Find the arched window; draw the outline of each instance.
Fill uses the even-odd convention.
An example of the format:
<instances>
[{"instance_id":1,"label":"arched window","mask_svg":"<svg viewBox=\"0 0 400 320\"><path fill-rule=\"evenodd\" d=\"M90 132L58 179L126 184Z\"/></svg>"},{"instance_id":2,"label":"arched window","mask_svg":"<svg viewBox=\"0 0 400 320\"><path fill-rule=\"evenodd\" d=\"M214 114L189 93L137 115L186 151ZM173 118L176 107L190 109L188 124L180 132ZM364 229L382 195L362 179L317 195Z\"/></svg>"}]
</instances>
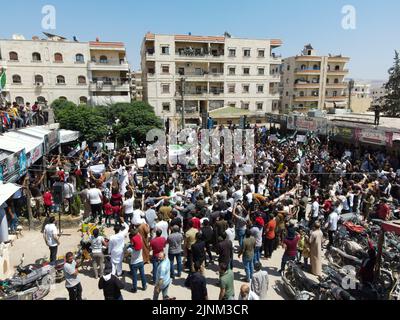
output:
<instances>
[{"instance_id":1,"label":"arched window","mask_svg":"<svg viewBox=\"0 0 400 320\"><path fill-rule=\"evenodd\" d=\"M304 65L301 65L301 70L305 70L306 69L306 65L302 64Z\"/></svg>"},{"instance_id":2,"label":"arched window","mask_svg":"<svg viewBox=\"0 0 400 320\"><path fill-rule=\"evenodd\" d=\"M80 104L87 104L88 100L87 97L83 96L79 98L79 100Z\"/></svg>"},{"instance_id":3,"label":"arched window","mask_svg":"<svg viewBox=\"0 0 400 320\"><path fill-rule=\"evenodd\" d=\"M42 96L40 96L37 98L37 102L40 103L46 103L46 99Z\"/></svg>"},{"instance_id":4,"label":"arched window","mask_svg":"<svg viewBox=\"0 0 400 320\"><path fill-rule=\"evenodd\" d=\"M339 71L340 70L340 66L338 65L335 66L335 71Z\"/></svg>"},{"instance_id":5,"label":"arched window","mask_svg":"<svg viewBox=\"0 0 400 320\"><path fill-rule=\"evenodd\" d=\"M84 76L79 76L78 79L78 84L86 84L86 77Z\"/></svg>"},{"instance_id":6,"label":"arched window","mask_svg":"<svg viewBox=\"0 0 400 320\"><path fill-rule=\"evenodd\" d=\"M337 96L337 91L333 91L333 92L332 96L335 97Z\"/></svg>"},{"instance_id":7,"label":"arched window","mask_svg":"<svg viewBox=\"0 0 400 320\"><path fill-rule=\"evenodd\" d=\"M335 78L337 79L334 79L334 83L337 84L339 83L339 79Z\"/></svg>"},{"instance_id":8,"label":"arched window","mask_svg":"<svg viewBox=\"0 0 400 320\"><path fill-rule=\"evenodd\" d=\"M63 55L60 53L55 53L54 57L54 61L57 63L62 63L63 61Z\"/></svg>"},{"instance_id":9,"label":"arched window","mask_svg":"<svg viewBox=\"0 0 400 320\"><path fill-rule=\"evenodd\" d=\"M9 55L9 60L12 61L16 61L20 60L18 58L18 54L15 52L10 52Z\"/></svg>"},{"instance_id":10,"label":"arched window","mask_svg":"<svg viewBox=\"0 0 400 320\"><path fill-rule=\"evenodd\" d=\"M301 96L299 97L304 97L305 94L304 91L300 91L299 95Z\"/></svg>"},{"instance_id":11,"label":"arched window","mask_svg":"<svg viewBox=\"0 0 400 320\"><path fill-rule=\"evenodd\" d=\"M16 84L20 84L22 83L21 76L17 75L13 75L12 78L13 83Z\"/></svg>"},{"instance_id":12,"label":"arched window","mask_svg":"<svg viewBox=\"0 0 400 320\"><path fill-rule=\"evenodd\" d=\"M108 59L107 56L103 56L105 55L101 56L100 57L100 63L106 63L104 64L108 63Z\"/></svg>"},{"instance_id":13,"label":"arched window","mask_svg":"<svg viewBox=\"0 0 400 320\"><path fill-rule=\"evenodd\" d=\"M65 77L61 75L57 76L57 84L65 84Z\"/></svg>"},{"instance_id":14,"label":"arched window","mask_svg":"<svg viewBox=\"0 0 400 320\"><path fill-rule=\"evenodd\" d=\"M24 105L24 98L19 96L15 98L15 102L19 105Z\"/></svg>"},{"instance_id":15,"label":"arched window","mask_svg":"<svg viewBox=\"0 0 400 320\"><path fill-rule=\"evenodd\" d=\"M40 53L35 52L32 54L32 58L33 62L39 62L41 61L41 57Z\"/></svg>"},{"instance_id":16,"label":"arched window","mask_svg":"<svg viewBox=\"0 0 400 320\"><path fill-rule=\"evenodd\" d=\"M313 68L313 70L319 70L319 66L318 65L314 65Z\"/></svg>"},{"instance_id":17,"label":"arched window","mask_svg":"<svg viewBox=\"0 0 400 320\"><path fill-rule=\"evenodd\" d=\"M84 63L84 56L81 54L76 54L76 62L79 63Z\"/></svg>"},{"instance_id":18,"label":"arched window","mask_svg":"<svg viewBox=\"0 0 400 320\"><path fill-rule=\"evenodd\" d=\"M67 101L67 98L63 96L61 96L60 95L59 100Z\"/></svg>"},{"instance_id":19,"label":"arched window","mask_svg":"<svg viewBox=\"0 0 400 320\"><path fill-rule=\"evenodd\" d=\"M39 75L35 75L35 83L44 83L44 81L43 76Z\"/></svg>"}]
</instances>

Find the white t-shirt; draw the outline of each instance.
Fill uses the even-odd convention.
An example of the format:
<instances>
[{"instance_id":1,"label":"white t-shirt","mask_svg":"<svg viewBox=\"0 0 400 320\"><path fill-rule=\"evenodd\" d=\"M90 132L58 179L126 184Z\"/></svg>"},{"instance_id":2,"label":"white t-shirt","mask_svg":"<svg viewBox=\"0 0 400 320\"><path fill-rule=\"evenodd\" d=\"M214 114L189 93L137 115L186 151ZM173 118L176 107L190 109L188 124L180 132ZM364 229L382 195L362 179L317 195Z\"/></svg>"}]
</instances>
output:
<instances>
[{"instance_id":1,"label":"white t-shirt","mask_svg":"<svg viewBox=\"0 0 400 320\"><path fill-rule=\"evenodd\" d=\"M74 191L75 193L74 186L70 183L65 183L64 186L64 197L67 199L69 199L73 197Z\"/></svg>"},{"instance_id":2,"label":"white t-shirt","mask_svg":"<svg viewBox=\"0 0 400 320\"><path fill-rule=\"evenodd\" d=\"M234 247L235 233L235 229L233 228L228 228L226 231L227 237L232 243L232 247Z\"/></svg>"},{"instance_id":3,"label":"white t-shirt","mask_svg":"<svg viewBox=\"0 0 400 320\"><path fill-rule=\"evenodd\" d=\"M337 226L339 218L339 216L335 209L329 216L329 231L337 231Z\"/></svg>"},{"instance_id":4,"label":"white t-shirt","mask_svg":"<svg viewBox=\"0 0 400 320\"><path fill-rule=\"evenodd\" d=\"M129 246L128 251L130 254L131 255L130 264L133 265L143 262L142 249L140 250L135 250Z\"/></svg>"},{"instance_id":5,"label":"white t-shirt","mask_svg":"<svg viewBox=\"0 0 400 320\"><path fill-rule=\"evenodd\" d=\"M44 231L47 244L49 247L53 247L58 246L58 244L56 240L57 235L58 237L58 232L57 228L54 223L52 224L47 224L45 227Z\"/></svg>"},{"instance_id":6,"label":"white t-shirt","mask_svg":"<svg viewBox=\"0 0 400 320\"><path fill-rule=\"evenodd\" d=\"M317 218L319 215L319 203L316 201L315 200L312 204L312 216L313 218Z\"/></svg>"},{"instance_id":7,"label":"white t-shirt","mask_svg":"<svg viewBox=\"0 0 400 320\"><path fill-rule=\"evenodd\" d=\"M168 222L164 221L160 221L156 223L156 230L159 229L162 231L162 237L164 237L167 241L168 237Z\"/></svg>"},{"instance_id":8,"label":"white t-shirt","mask_svg":"<svg viewBox=\"0 0 400 320\"><path fill-rule=\"evenodd\" d=\"M96 188L93 188L88 190L87 197L90 202L91 205L100 204L102 203L102 194L100 190Z\"/></svg>"},{"instance_id":9,"label":"white t-shirt","mask_svg":"<svg viewBox=\"0 0 400 320\"><path fill-rule=\"evenodd\" d=\"M134 210L133 208L134 202L133 198L129 198L131 199L128 199L123 202L124 212L126 214L132 214Z\"/></svg>"},{"instance_id":10,"label":"white t-shirt","mask_svg":"<svg viewBox=\"0 0 400 320\"><path fill-rule=\"evenodd\" d=\"M143 221L142 217L143 219L145 216L144 212L142 210L138 209L137 209L133 211L133 216L132 221L131 221L133 225L139 225Z\"/></svg>"}]
</instances>

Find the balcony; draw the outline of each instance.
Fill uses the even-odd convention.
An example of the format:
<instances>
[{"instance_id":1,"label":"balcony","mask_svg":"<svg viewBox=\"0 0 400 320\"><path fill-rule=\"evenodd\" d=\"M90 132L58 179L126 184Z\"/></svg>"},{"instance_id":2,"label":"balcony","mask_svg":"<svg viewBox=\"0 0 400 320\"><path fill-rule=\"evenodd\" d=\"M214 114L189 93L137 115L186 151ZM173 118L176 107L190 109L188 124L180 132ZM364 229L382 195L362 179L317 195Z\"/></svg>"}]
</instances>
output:
<instances>
[{"instance_id":1,"label":"balcony","mask_svg":"<svg viewBox=\"0 0 400 320\"><path fill-rule=\"evenodd\" d=\"M187 72L183 73L180 72L176 73L177 78L178 77L184 77L188 81L208 81L217 80L223 77L224 73L223 72L211 73L207 71L202 70L201 72L198 72L188 73Z\"/></svg>"},{"instance_id":2,"label":"balcony","mask_svg":"<svg viewBox=\"0 0 400 320\"><path fill-rule=\"evenodd\" d=\"M308 68L300 69L302 68L297 68L293 71L297 74L302 75L316 74L320 74L321 70L320 68L316 69L312 68Z\"/></svg>"},{"instance_id":3,"label":"balcony","mask_svg":"<svg viewBox=\"0 0 400 320\"><path fill-rule=\"evenodd\" d=\"M321 57L319 56L297 56L296 59L296 61L303 62L317 62L321 61Z\"/></svg>"},{"instance_id":4,"label":"balcony","mask_svg":"<svg viewBox=\"0 0 400 320\"><path fill-rule=\"evenodd\" d=\"M319 101L319 96L296 96L295 98L294 96L294 101L297 102L306 102Z\"/></svg>"},{"instance_id":5,"label":"balcony","mask_svg":"<svg viewBox=\"0 0 400 320\"><path fill-rule=\"evenodd\" d=\"M339 95L337 96L326 96L326 101L344 101L349 98L345 95Z\"/></svg>"},{"instance_id":6,"label":"balcony","mask_svg":"<svg viewBox=\"0 0 400 320\"><path fill-rule=\"evenodd\" d=\"M89 71L129 71L129 64L124 60L106 60L98 61L94 60L89 63Z\"/></svg>"},{"instance_id":7,"label":"balcony","mask_svg":"<svg viewBox=\"0 0 400 320\"><path fill-rule=\"evenodd\" d=\"M282 55L274 55L274 54L270 56L271 65L272 64L281 64L282 62Z\"/></svg>"},{"instance_id":8,"label":"balcony","mask_svg":"<svg viewBox=\"0 0 400 320\"><path fill-rule=\"evenodd\" d=\"M224 52L214 53L210 53L207 49L201 48L195 48L197 49L190 48L186 48L184 49L177 49L179 50L175 53L176 55L176 60L188 61L195 60L200 60L209 61L207 60L223 61L224 56Z\"/></svg>"},{"instance_id":9,"label":"balcony","mask_svg":"<svg viewBox=\"0 0 400 320\"><path fill-rule=\"evenodd\" d=\"M350 61L350 58L349 57L337 56L332 56L328 58L328 62L331 63L345 63Z\"/></svg>"},{"instance_id":10,"label":"balcony","mask_svg":"<svg viewBox=\"0 0 400 320\"><path fill-rule=\"evenodd\" d=\"M198 114L199 112L198 107L192 106L185 106L184 112L185 116L187 115L191 115ZM182 112L182 106L176 106L176 113L181 114Z\"/></svg>"},{"instance_id":11,"label":"balcony","mask_svg":"<svg viewBox=\"0 0 400 320\"><path fill-rule=\"evenodd\" d=\"M93 78L93 79L90 84L90 90L93 91L130 91L129 79L123 78Z\"/></svg>"},{"instance_id":12,"label":"balcony","mask_svg":"<svg viewBox=\"0 0 400 320\"><path fill-rule=\"evenodd\" d=\"M294 88L299 89L309 89L307 88L314 89L319 89L320 85L320 83L318 82L312 83L308 82L301 81L297 82L295 82L294 87Z\"/></svg>"},{"instance_id":13,"label":"balcony","mask_svg":"<svg viewBox=\"0 0 400 320\"><path fill-rule=\"evenodd\" d=\"M328 70L327 74L330 76L337 75L346 75L350 72L349 71L348 69L343 69L341 70Z\"/></svg>"},{"instance_id":14,"label":"balcony","mask_svg":"<svg viewBox=\"0 0 400 320\"><path fill-rule=\"evenodd\" d=\"M331 84L327 84L326 87L332 89L345 89L347 88L347 84L345 83L329 83Z\"/></svg>"}]
</instances>

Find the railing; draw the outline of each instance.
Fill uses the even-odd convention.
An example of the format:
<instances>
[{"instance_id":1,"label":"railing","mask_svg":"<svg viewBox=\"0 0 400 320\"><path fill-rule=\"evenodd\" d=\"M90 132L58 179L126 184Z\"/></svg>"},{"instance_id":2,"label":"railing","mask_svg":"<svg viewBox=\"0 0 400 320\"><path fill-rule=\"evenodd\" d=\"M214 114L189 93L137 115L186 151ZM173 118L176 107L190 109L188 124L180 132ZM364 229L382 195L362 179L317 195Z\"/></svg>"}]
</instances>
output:
<instances>
[{"instance_id":1,"label":"railing","mask_svg":"<svg viewBox=\"0 0 400 320\"><path fill-rule=\"evenodd\" d=\"M315 69L313 68L305 68L303 69L299 68L295 68L294 72L295 71L296 72L311 71L319 71L322 69L320 68Z\"/></svg>"},{"instance_id":2,"label":"railing","mask_svg":"<svg viewBox=\"0 0 400 320\"><path fill-rule=\"evenodd\" d=\"M186 73L188 72L183 73L179 72L176 73L177 76L192 77L212 76L223 76L224 74L223 72L219 73L211 73L207 71L200 71L202 72Z\"/></svg>"},{"instance_id":3,"label":"railing","mask_svg":"<svg viewBox=\"0 0 400 320\"><path fill-rule=\"evenodd\" d=\"M220 52L217 54L207 51L209 50L203 49L199 49L188 48L184 49L177 49L179 50L175 52L176 56L181 57L186 57L203 58L208 57L212 58L213 57L218 58L224 56L224 52Z\"/></svg>"},{"instance_id":4,"label":"railing","mask_svg":"<svg viewBox=\"0 0 400 320\"><path fill-rule=\"evenodd\" d=\"M350 71L347 69L343 69L339 70L328 70L328 73L347 73Z\"/></svg>"},{"instance_id":5,"label":"railing","mask_svg":"<svg viewBox=\"0 0 400 320\"><path fill-rule=\"evenodd\" d=\"M93 59L95 60L91 60L91 63L98 65L111 65L113 66L124 65L128 63L126 60L97 60Z\"/></svg>"},{"instance_id":6,"label":"railing","mask_svg":"<svg viewBox=\"0 0 400 320\"><path fill-rule=\"evenodd\" d=\"M96 84L109 85L113 86L128 85L129 83L129 79L125 78L93 78L92 82L90 83Z\"/></svg>"}]
</instances>

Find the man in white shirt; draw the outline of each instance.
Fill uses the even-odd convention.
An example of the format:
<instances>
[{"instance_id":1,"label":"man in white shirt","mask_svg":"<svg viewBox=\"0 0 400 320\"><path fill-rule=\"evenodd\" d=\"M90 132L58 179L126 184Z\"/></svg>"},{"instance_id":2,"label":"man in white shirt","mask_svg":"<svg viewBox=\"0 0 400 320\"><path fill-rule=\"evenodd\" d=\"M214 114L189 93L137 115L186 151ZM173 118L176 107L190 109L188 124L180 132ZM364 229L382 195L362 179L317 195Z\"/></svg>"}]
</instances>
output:
<instances>
[{"instance_id":1,"label":"man in white shirt","mask_svg":"<svg viewBox=\"0 0 400 320\"><path fill-rule=\"evenodd\" d=\"M248 284L244 284L241 286L240 293L238 299L240 301L261 300L260 299L257 294L250 290L250 288Z\"/></svg>"},{"instance_id":2,"label":"man in white shirt","mask_svg":"<svg viewBox=\"0 0 400 320\"><path fill-rule=\"evenodd\" d=\"M127 223L121 218L123 222L124 229L122 232L120 226L118 225L115 226L114 229L115 234L110 237L108 251L111 256L112 270L112 274L118 276L118 277L122 276L122 265L124 254L125 243L125 239L129 231L129 227Z\"/></svg>"},{"instance_id":3,"label":"man in white shirt","mask_svg":"<svg viewBox=\"0 0 400 320\"><path fill-rule=\"evenodd\" d=\"M123 201L123 206L124 218L127 223L131 223L132 218L134 210L134 200L130 191L126 193L125 201Z\"/></svg>"},{"instance_id":4,"label":"man in white shirt","mask_svg":"<svg viewBox=\"0 0 400 320\"><path fill-rule=\"evenodd\" d=\"M329 243L327 248L329 249L333 244L335 232L336 234L338 227L339 216L337 208L335 208L330 214L328 218L327 227L328 227Z\"/></svg>"},{"instance_id":5,"label":"man in white shirt","mask_svg":"<svg viewBox=\"0 0 400 320\"><path fill-rule=\"evenodd\" d=\"M317 220L318 220L319 214L319 205L318 198L315 196L313 196L313 201L311 209L311 213L310 226L312 227Z\"/></svg>"},{"instance_id":6,"label":"man in white shirt","mask_svg":"<svg viewBox=\"0 0 400 320\"><path fill-rule=\"evenodd\" d=\"M43 235L46 243L50 250L50 263L55 263L57 259L57 253L59 242L58 230L55 224L55 218L50 216L48 224L45 226Z\"/></svg>"},{"instance_id":7,"label":"man in white shirt","mask_svg":"<svg viewBox=\"0 0 400 320\"><path fill-rule=\"evenodd\" d=\"M140 199L136 199L134 202L134 210L132 216L131 224L136 226L141 224L142 223L144 218L145 218L145 213L141 210L142 206L142 203Z\"/></svg>"},{"instance_id":8,"label":"man in white shirt","mask_svg":"<svg viewBox=\"0 0 400 320\"><path fill-rule=\"evenodd\" d=\"M68 213L71 214L72 212L71 210L73 197L75 192L75 189L72 183L70 178L68 178L68 182L64 184L64 198L67 200L69 209L68 208Z\"/></svg>"},{"instance_id":9,"label":"man in white shirt","mask_svg":"<svg viewBox=\"0 0 400 320\"><path fill-rule=\"evenodd\" d=\"M158 220L155 227L156 230L160 230L162 231L162 235L161 236L168 240L168 230L169 226L168 222L163 220L161 215L159 215Z\"/></svg>"},{"instance_id":10,"label":"man in white shirt","mask_svg":"<svg viewBox=\"0 0 400 320\"><path fill-rule=\"evenodd\" d=\"M89 189L87 193L87 198L90 203L92 216L94 222L95 221L96 222L98 216L101 222L102 212L102 194L100 190L93 184L91 184Z\"/></svg>"}]
</instances>

